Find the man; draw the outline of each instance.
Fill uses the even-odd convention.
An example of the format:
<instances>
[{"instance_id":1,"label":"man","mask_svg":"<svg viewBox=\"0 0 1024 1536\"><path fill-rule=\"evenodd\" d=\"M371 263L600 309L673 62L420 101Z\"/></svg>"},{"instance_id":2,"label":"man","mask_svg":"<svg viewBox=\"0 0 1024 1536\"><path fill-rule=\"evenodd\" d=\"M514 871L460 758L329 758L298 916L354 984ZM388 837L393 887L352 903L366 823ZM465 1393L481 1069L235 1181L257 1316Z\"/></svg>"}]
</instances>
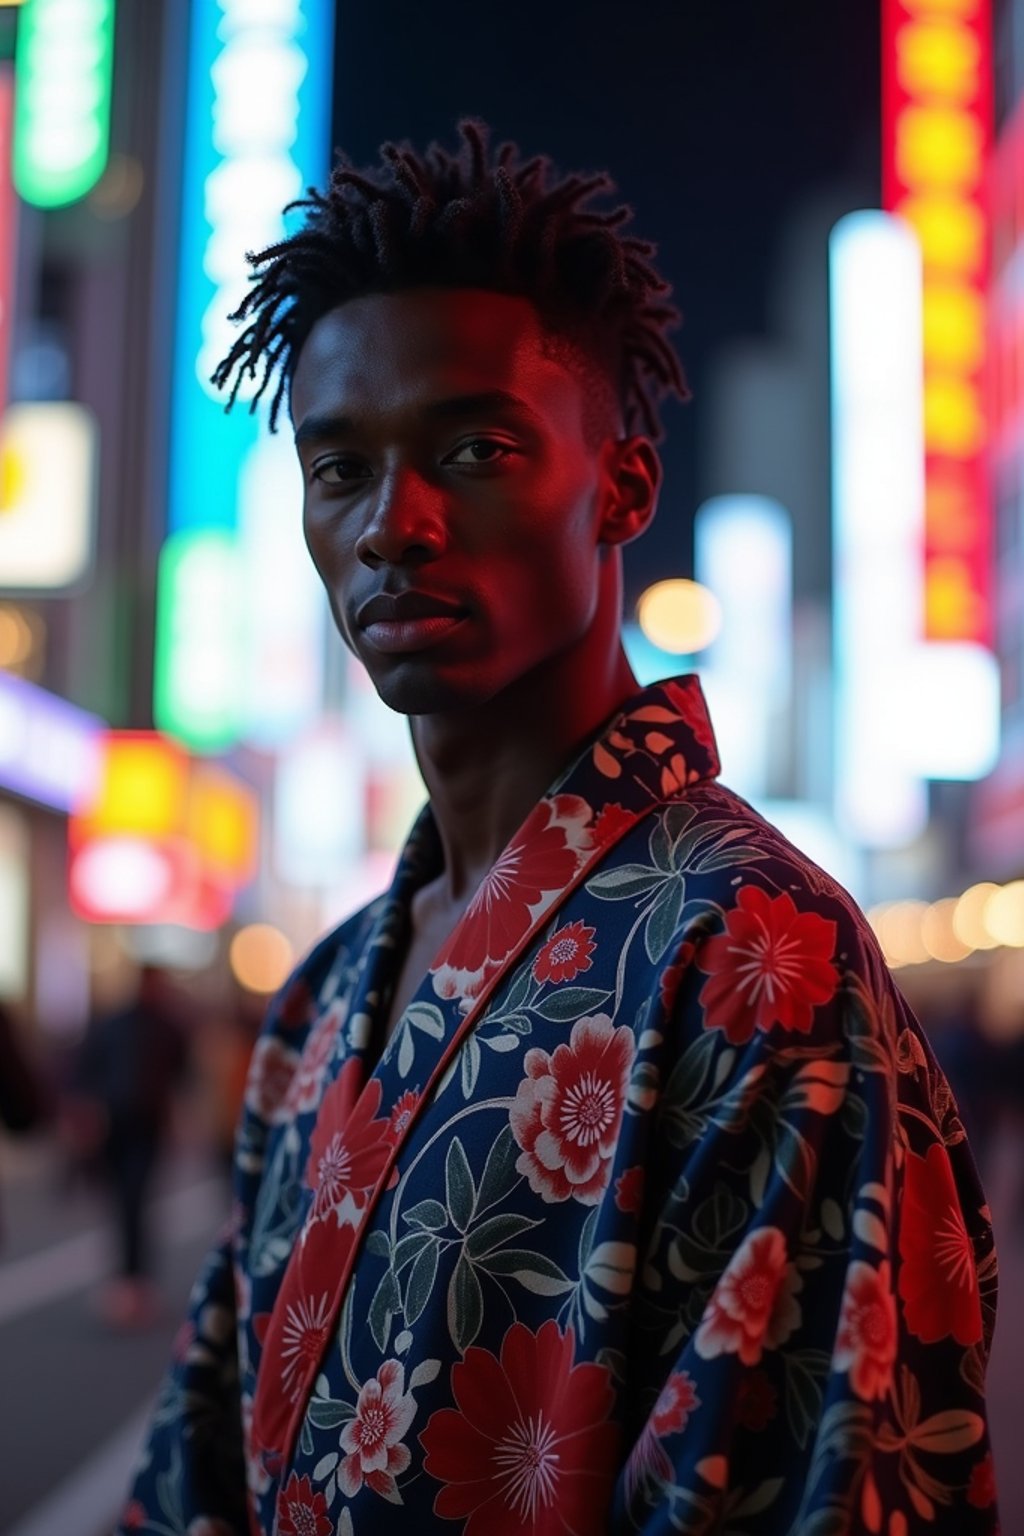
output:
<instances>
[{"instance_id":1,"label":"man","mask_svg":"<svg viewBox=\"0 0 1024 1536\"><path fill-rule=\"evenodd\" d=\"M173 1004L165 972L149 963L140 969L135 994L113 1009L101 1011L92 1018L76 1056L70 1108L89 1129L80 1154L92 1153L115 1223L118 1252L117 1273L105 1283L97 1298L100 1314L114 1328L144 1328L156 1322L160 1314L159 1291L155 1280L148 1204L171 1128L175 1092L180 1089L188 1069L188 1041Z\"/></svg>"},{"instance_id":2,"label":"man","mask_svg":"<svg viewBox=\"0 0 1024 1536\"><path fill-rule=\"evenodd\" d=\"M629 212L591 209L607 177L556 179L546 159L521 164L513 144L491 155L482 126L464 122L459 156L383 146L381 167L360 174L343 162L297 235L257 258L258 279L238 315L247 325L216 379L281 370L273 411L287 394L305 481L305 534L340 631L389 705L407 714L429 797L387 894L320 943L273 1004L254 1056L236 1154L236 1219L197 1285L189 1330L165 1388L124 1529L199 1534L465 1531L466 1536L653 1531L787 1533L993 1531L996 1517L982 1393L995 1267L983 1198L947 1088L852 901L738 798L718 785L714 739L694 677L638 689L620 647L621 546L644 531L656 508L658 395L686 389L665 329L675 320L647 245L618 233Z\"/></svg>"}]
</instances>

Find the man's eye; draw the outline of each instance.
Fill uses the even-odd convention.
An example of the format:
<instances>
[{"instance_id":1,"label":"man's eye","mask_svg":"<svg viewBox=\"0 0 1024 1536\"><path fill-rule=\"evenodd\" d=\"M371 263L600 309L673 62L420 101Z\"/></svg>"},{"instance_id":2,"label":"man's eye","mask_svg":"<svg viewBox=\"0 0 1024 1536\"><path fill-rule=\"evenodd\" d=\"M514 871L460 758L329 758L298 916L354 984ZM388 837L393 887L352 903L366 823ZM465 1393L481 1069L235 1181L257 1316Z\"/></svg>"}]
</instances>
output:
<instances>
[{"instance_id":1,"label":"man's eye","mask_svg":"<svg viewBox=\"0 0 1024 1536\"><path fill-rule=\"evenodd\" d=\"M367 478L370 472L367 466L360 461L346 457L334 457L322 460L313 465L311 471L312 478L326 485L334 485L349 484L355 480Z\"/></svg>"},{"instance_id":2,"label":"man's eye","mask_svg":"<svg viewBox=\"0 0 1024 1536\"><path fill-rule=\"evenodd\" d=\"M470 465L474 464L487 465L502 463L515 452L511 445L499 440L484 438L477 438L462 444L445 462L452 464Z\"/></svg>"}]
</instances>

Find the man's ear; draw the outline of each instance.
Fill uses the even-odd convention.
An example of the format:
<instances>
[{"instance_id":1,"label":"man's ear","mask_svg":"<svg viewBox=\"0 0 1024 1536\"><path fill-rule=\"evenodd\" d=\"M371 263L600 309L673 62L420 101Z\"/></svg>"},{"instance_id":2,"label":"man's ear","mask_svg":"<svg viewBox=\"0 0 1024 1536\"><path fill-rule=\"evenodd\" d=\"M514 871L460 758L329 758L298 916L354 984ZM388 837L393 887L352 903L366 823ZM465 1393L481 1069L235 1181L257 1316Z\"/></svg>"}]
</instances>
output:
<instances>
[{"instance_id":1,"label":"man's ear","mask_svg":"<svg viewBox=\"0 0 1024 1536\"><path fill-rule=\"evenodd\" d=\"M604 493L599 542L611 546L621 546L633 541L646 530L654 516L663 475L660 457L651 441L642 435L608 442L606 446L607 457L604 466Z\"/></svg>"}]
</instances>

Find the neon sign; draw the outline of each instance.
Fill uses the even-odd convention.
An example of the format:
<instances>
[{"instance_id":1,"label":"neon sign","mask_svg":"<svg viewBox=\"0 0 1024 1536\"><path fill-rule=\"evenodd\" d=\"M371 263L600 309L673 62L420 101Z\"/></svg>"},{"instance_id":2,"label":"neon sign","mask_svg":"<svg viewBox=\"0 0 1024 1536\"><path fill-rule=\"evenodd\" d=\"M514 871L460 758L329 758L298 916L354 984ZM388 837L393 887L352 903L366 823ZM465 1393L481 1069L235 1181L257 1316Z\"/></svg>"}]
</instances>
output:
<instances>
[{"instance_id":1,"label":"neon sign","mask_svg":"<svg viewBox=\"0 0 1024 1536\"><path fill-rule=\"evenodd\" d=\"M238 334L228 317L250 285L246 251L263 248L287 235L284 205L323 177L328 157L333 5L323 0L194 0L191 11L171 440L170 529L238 525L238 475L243 457L259 435L259 421L242 408L225 415L223 402L208 377Z\"/></svg>"},{"instance_id":2,"label":"neon sign","mask_svg":"<svg viewBox=\"0 0 1024 1536\"><path fill-rule=\"evenodd\" d=\"M923 256L924 441L926 485L924 565L924 631L926 639L992 643L991 508L986 462L988 428L985 402L986 292L990 243L985 191L993 134L991 0L883 0L883 207L903 217L917 233Z\"/></svg>"},{"instance_id":3,"label":"neon sign","mask_svg":"<svg viewBox=\"0 0 1024 1536\"><path fill-rule=\"evenodd\" d=\"M16 188L25 200L42 208L61 206L84 196L98 181L106 166L108 155L115 10L114 0L28 0L19 17L16 56L16 95L13 171Z\"/></svg>"},{"instance_id":4,"label":"neon sign","mask_svg":"<svg viewBox=\"0 0 1024 1536\"><path fill-rule=\"evenodd\" d=\"M242 407L228 414L208 378L238 333L228 318L250 285L246 251L264 248L286 236L291 221L281 210L310 184L323 180L328 160L333 7L329 0L192 0L175 351L173 370L168 530L176 544L162 561L158 590L158 665L154 712L157 723L200 750L220 751L246 732L244 649L235 642L237 626L232 602L223 661L208 667L218 636L210 635L202 700L174 680L194 678L196 650L181 603L193 605L183 578L217 564L226 580L243 565L245 467L266 427ZM274 439L274 452L290 455L288 444ZM251 386L240 391L241 403L252 396Z\"/></svg>"}]
</instances>

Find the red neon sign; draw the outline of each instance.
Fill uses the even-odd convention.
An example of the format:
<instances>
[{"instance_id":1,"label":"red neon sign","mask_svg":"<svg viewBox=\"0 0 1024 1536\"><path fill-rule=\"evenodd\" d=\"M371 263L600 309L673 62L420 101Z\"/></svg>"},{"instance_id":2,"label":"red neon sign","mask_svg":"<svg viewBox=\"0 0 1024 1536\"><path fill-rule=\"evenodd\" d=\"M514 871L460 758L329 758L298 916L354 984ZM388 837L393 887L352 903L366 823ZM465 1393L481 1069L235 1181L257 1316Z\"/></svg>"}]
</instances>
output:
<instances>
[{"instance_id":1,"label":"red neon sign","mask_svg":"<svg viewBox=\"0 0 1024 1536\"><path fill-rule=\"evenodd\" d=\"M883 0L883 206L909 221L920 239L924 265L925 533L925 639L992 642L992 512L987 460L989 425L986 397L987 293L990 258L990 227L987 190L993 138L993 109L991 0Z\"/></svg>"}]
</instances>

